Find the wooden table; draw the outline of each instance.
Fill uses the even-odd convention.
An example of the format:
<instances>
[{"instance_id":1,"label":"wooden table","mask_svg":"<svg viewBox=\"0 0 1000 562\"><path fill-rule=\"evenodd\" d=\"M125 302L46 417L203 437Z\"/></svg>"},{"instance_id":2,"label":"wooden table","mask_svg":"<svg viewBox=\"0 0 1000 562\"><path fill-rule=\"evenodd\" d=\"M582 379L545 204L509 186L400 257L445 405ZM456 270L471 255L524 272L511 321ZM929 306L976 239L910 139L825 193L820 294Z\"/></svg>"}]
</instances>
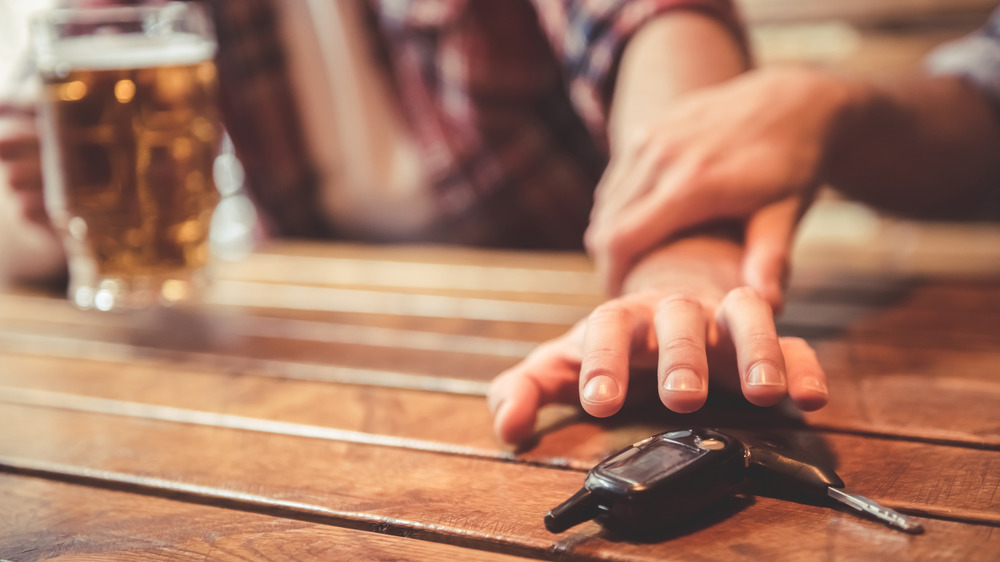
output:
<instances>
[{"instance_id":1,"label":"wooden table","mask_svg":"<svg viewBox=\"0 0 1000 562\"><path fill-rule=\"evenodd\" d=\"M540 558L723 560L997 560L1000 549L1000 278L800 275L793 285L781 331L810 338L831 378L832 402L825 410L801 418L785 410L719 405L690 418L652 408L600 422L569 406L544 410L537 443L516 451L495 442L483 395L491 378L545 339L558 335L601 299L583 256L438 249L285 244L221 267L210 305L199 313L135 316L77 311L57 296L10 290L0 302L0 560L33 560L53 557L131 559L479 559ZM896 532L846 510L743 495L656 540L630 542L590 522L557 536L542 528L542 515L580 487L586 469L609 453L653 432L693 424L766 428L800 440L827 455L852 489L922 520L927 532L919 537Z\"/></svg>"}]
</instances>

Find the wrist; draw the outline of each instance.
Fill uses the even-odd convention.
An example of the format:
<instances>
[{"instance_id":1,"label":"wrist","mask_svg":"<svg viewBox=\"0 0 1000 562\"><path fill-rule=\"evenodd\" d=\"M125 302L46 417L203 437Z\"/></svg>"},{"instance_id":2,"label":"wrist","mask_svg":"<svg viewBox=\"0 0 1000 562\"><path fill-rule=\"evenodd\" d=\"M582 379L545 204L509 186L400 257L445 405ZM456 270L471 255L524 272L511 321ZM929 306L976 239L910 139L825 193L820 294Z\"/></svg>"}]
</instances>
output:
<instances>
[{"instance_id":1,"label":"wrist","mask_svg":"<svg viewBox=\"0 0 1000 562\"><path fill-rule=\"evenodd\" d=\"M681 239L655 249L642 256L626 277L623 287L623 294L666 291L695 293L703 297L720 299L728 290L739 285L740 274L739 267L742 251L741 243L725 236L699 235Z\"/></svg>"}]
</instances>

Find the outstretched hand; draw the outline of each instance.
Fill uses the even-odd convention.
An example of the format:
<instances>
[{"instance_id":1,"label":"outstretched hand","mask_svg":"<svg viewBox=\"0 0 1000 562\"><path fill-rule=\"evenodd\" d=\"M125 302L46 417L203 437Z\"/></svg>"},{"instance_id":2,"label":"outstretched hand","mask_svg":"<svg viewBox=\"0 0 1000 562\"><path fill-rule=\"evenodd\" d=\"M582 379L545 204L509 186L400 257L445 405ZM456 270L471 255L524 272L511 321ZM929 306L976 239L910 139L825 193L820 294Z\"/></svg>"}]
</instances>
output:
<instances>
[{"instance_id":1,"label":"outstretched hand","mask_svg":"<svg viewBox=\"0 0 1000 562\"><path fill-rule=\"evenodd\" d=\"M788 395L801 410L817 410L827 402L826 377L812 349L801 338L778 338L770 305L752 288L726 286L737 278L740 249L730 241L682 241L652 257L655 276L667 281L658 288L645 289L604 303L565 334L540 346L519 364L495 378L489 392L489 405L494 416L494 431L502 441L520 443L533 433L538 409L549 403L580 403L586 412L598 417L608 417L620 411L629 388L630 370L656 368L657 394L666 408L681 413L693 412L703 405L708 397L710 363L713 377L736 379L748 401L759 406L774 405Z\"/></svg>"}]
</instances>

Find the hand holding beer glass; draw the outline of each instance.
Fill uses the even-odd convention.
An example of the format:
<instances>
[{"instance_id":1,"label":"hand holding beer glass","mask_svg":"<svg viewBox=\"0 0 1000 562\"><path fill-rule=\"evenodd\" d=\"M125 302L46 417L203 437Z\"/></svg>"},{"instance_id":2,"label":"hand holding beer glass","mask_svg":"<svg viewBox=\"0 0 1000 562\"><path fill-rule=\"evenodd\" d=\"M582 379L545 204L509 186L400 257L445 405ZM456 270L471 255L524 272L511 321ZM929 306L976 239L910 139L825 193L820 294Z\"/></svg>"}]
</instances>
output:
<instances>
[{"instance_id":1,"label":"hand holding beer glass","mask_svg":"<svg viewBox=\"0 0 1000 562\"><path fill-rule=\"evenodd\" d=\"M165 5L53 10L40 14L32 23L34 51L42 85L39 116L46 210L63 240L70 274L69 298L79 307L106 310L147 308L197 300L206 285L211 217L220 197L213 179L213 164L219 150L222 133L216 101L215 45L210 21L197 5L170 3Z\"/></svg>"}]
</instances>

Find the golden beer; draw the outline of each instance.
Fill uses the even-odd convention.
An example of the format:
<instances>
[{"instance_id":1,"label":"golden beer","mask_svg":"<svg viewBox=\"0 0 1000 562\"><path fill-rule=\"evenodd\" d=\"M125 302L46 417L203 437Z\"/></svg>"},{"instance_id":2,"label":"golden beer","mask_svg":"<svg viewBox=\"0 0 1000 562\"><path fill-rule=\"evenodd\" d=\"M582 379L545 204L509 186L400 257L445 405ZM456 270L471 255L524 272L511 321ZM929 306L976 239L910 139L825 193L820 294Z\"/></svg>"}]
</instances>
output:
<instances>
[{"instance_id":1,"label":"golden beer","mask_svg":"<svg viewBox=\"0 0 1000 562\"><path fill-rule=\"evenodd\" d=\"M213 61L214 43L192 34L153 36L134 34L78 36L62 40L50 55L51 62L41 68L42 98L40 117L46 184L46 205L54 224L63 233L71 275L70 296L82 307L110 308L139 306L186 299L209 259L209 234L212 215L220 197L213 180L213 166L222 138L216 104L217 84Z\"/></svg>"}]
</instances>

